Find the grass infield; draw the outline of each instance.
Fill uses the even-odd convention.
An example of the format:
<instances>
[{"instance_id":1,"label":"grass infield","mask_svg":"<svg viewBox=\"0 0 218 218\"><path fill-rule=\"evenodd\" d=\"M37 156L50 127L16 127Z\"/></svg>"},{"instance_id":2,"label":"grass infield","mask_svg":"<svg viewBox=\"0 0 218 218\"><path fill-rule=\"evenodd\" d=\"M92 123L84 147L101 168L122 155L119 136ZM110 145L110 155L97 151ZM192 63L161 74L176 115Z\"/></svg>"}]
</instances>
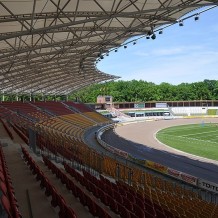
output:
<instances>
[{"instance_id":1,"label":"grass infield","mask_svg":"<svg viewBox=\"0 0 218 218\"><path fill-rule=\"evenodd\" d=\"M216 123L204 123L202 120L202 123L189 125L183 125L171 127L158 131L156 136L158 140L167 145L176 149L189 153L199 156L204 157L215 160L218 160L218 124Z\"/></svg>"}]
</instances>

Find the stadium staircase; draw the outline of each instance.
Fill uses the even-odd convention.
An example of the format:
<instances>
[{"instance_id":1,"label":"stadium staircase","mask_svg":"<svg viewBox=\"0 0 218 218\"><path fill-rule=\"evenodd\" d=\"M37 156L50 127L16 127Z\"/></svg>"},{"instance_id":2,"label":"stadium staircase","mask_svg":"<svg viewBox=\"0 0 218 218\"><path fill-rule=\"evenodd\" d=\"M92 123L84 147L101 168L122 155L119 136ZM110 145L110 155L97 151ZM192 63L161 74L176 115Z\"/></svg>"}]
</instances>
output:
<instances>
[{"instance_id":1,"label":"stadium staircase","mask_svg":"<svg viewBox=\"0 0 218 218\"><path fill-rule=\"evenodd\" d=\"M115 108L113 107L109 107L111 108L107 108L107 111L112 114L112 115L121 119L126 118L131 118L131 117L121 112Z\"/></svg>"}]
</instances>

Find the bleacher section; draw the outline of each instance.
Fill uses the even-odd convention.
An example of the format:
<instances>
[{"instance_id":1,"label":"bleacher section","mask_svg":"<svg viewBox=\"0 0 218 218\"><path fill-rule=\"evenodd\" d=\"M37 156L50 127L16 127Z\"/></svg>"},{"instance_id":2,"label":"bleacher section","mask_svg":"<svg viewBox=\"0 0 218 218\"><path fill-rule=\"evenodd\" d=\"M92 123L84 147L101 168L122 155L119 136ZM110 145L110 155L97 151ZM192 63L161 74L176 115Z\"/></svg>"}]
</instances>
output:
<instances>
[{"instance_id":1,"label":"bleacher section","mask_svg":"<svg viewBox=\"0 0 218 218\"><path fill-rule=\"evenodd\" d=\"M20 126L22 133L27 135L27 130L28 126L21 126L22 120L26 120L26 116L20 114L34 114L30 110L35 110L45 114L46 119L42 116L38 116L39 121L29 119L30 127L34 126L37 133L36 143L40 154L42 155L44 162L48 167L72 193L76 197L77 197L83 206L88 208L89 212L94 216L101 217L141 218L146 217L151 218L156 217L160 218L169 217L197 217L215 217L218 213L218 205L202 200L201 196L194 192L169 181L147 173L142 169L128 165L96 151L89 147L82 139L86 130L93 126L105 124L111 121L88 108L85 109L85 105L79 103L61 102L20 103L14 102L13 106L6 103L2 105L4 114L0 115L6 123L5 114L13 112L20 120L18 123L14 118L6 120L13 125ZM24 158L31 170L41 182L41 187L45 189L45 194L52 197L51 205L55 207L59 205L59 217L75 217L77 212L69 208L64 199L51 184L51 182L35 163L28 152L22 147ZM79 186L72 182L67 173L69 173L76 182L80 184ZM59 169L54 163L54 159L59 165ZM22 104L26 105L22 112ZM64 167L67 172L63 172ZM9 206L5 207L6 211Z\"/></svg>"},{"instance_id":2,"label":"bleacher section","mask_svg":"<svg viewBox=\"0 0 218 218\"><path fill-rule=\"evenodd\" d=\"M81 103L77 102L68 101L63 103L69 106L69 107L76 111L78 111L82 113L87 112L93 112L93 110L89 108L85 105Z\"/></svg>"},{"instance_id":3,"label":"bleacher section","mask_svg":"<svg viewBox=\"0 0 218 218\"><path fill-rule=\"evenodd\" d=\"M70 218L75 218L77 217L75 213L72 208L68 207L64 198L59 194L55 188L44 174L40 169L24 147L21 147L22 149L24 159L27 164L32 172L33 175L36 175L36 180L39 181L40 181L40 185L41 189L44 189L45 187L45 194L48 198L50 196L52 197L51 204L54 207L59 207L59 217Z\"/></svg>"},{"instance_id":4,"label":"bleacher section","mask_svg":"<svg viewBox=\"0 0 218 218\"><path fill-rule=\"evenodd\" d=\"M48 102L37 102L31 103L34 105L40 108L46 112L55 115L59 116L60 115L70 114L74 113L73 111L66 107L60 102L56 102L50 101Z\"/></svg>"},{"instance_id":5,"label":"bleacher section","mask_svg":"<svg viewBox=\"0 0 218 218\"><path fill-rule=\"evenodd\" d=\"M13 187L11 178L9 173L8 170L4 154L0 143L0 189L1 197L0 195L2 207L0 211L0 217L17 218L23 217L20 215L19 210L16 198L14 195L14 189Z\"/></svg>"},{"instance_id":6,"label":"bleacher section","mask_svg":"<svg viewBox=\"0 0 218 218\"><path fill-rule=\"evenodd\" d=\"M15 113L20 116L27 118L25 119L30 119L31 121L36 122L40 120L48 119L50 117L49 114L44 113L40 108L37 108L30 104L31 103L21 102L1 102L2 109L3 108L8 109L9 113Z\"/></svg>"},{"instance_id":7,"label":"bleacher section","mask_svg":"<svg viewBox=\"0 0 218 218\"><path fill-rule=\"evenodd\" d=\"M191 116L202 115L206 115L207 113L207 108L203 107L173 107L172 106L171 111L174 116Z\"/></svg>"}]
</instances>

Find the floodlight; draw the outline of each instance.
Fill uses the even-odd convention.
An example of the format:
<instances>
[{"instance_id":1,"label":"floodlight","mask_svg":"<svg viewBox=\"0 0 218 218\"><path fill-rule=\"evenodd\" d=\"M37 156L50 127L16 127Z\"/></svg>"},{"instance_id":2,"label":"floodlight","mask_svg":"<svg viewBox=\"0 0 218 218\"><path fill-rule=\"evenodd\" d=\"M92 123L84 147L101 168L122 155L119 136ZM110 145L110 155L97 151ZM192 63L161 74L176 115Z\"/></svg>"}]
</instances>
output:
<instances>
[{"instance_id":1,"label":"floodlight","mask_svg":"<svg viewBox=\"0 0 218 218\"><path fill-rule=\"evenodd\" d=\"M154 39L152 40L156 39L156 36L153 32L153 36L152 34L151 39Z\"/></svg>"},{"instance_id":2,"label":"floodlight","mask_svg":"<svg viewBox=\"0 0 218 218\"><path fill-rule=\"evenodd\" d=\"M196 14L195 18L193 19L196 21L200 20L199 19L199 14Z\"/></svg>"},{"instance_id":3,"label":"floodlight","mask_svg":"<svg viewBox=\"0 0 218 218\"><path fill-rule=\"evenodd\" d=\"M181 19L179 22L179 26L182 26L180 27L184 26L183 21Z\"/></svg>"}]
</instances>

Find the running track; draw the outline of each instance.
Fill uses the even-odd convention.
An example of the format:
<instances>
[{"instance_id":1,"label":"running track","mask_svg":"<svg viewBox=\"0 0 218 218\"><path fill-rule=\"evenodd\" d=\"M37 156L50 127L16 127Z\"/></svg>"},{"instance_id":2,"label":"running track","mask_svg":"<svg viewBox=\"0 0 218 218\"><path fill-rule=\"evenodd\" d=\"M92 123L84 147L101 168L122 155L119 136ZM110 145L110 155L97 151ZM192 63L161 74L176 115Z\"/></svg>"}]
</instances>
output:
<instances>
[{"instance_id":1,"label":"running track","mask_svg":"<svg viewBox=\"0 0 218 218\"><path fill-rule=\"evenodd\" d=\"M202 119L175 119L173 120L168 120L150 121L135 123L130 124L117 127L114 131L112 130L106 131L102 138L104 141L113 146L129 153L135 157L142 159L150 160L194 176L208 180L212 182L218 183L218 161L214 161L203 158L198 157L185 153L179 151L166 146L157 141L155 137L155 133L159 130L170 126L197 123L201 124ZM204 122L214 122L218 123L218 118L211 119L207 119L203 118Z\"/></svg>"}]
</instances>

